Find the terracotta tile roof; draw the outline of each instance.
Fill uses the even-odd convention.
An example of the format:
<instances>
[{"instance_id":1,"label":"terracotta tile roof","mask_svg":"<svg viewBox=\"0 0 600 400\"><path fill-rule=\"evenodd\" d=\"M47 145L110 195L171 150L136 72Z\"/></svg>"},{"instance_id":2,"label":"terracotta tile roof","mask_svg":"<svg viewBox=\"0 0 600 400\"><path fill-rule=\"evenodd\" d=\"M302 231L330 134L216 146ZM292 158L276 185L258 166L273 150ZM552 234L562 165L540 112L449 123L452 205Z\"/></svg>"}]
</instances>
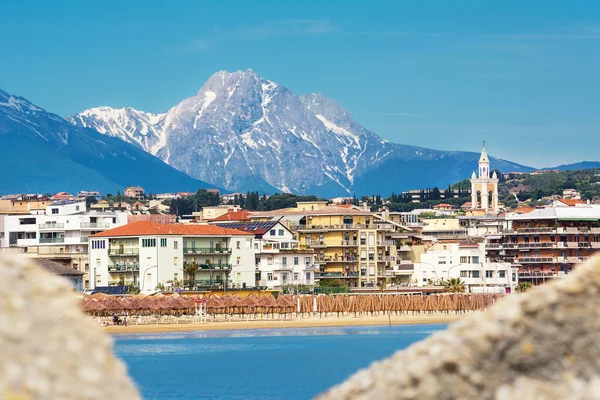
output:
<instances>
[{"instance_id":1,"label":"terracotta tile roof","mask_svg":"<svg viewBox=\"0 0 600 400\"><path fill-rule=\"evenodd\" d=\"M577 199L559 199L558 201L562 203L571 207L573 207L577 205L578 204L587 204L585 201Z\"/></svg>"},{"instance_id":2,"label":"terracotta tile roof","mask_svg":"<svg viewBox=\"0 0 600 400\"><path fill-rule=\"evenodd\" d=\"M441 203L432 207L435 209L436 208L443 208L441 207L447 208L449 207L454 208L454 206L450 204L445 203Z\"/></svg>"},{"instance_id":3,"label":"terracotta tile roof","mask_svg":"<svg viewBox=\"0 0 600 400\"><path fill-rule=\"evenodd\" d=\"M470 208L472 206L472 202L464 202L466 203L462 204L461 208Z\"/></svg>"},{"instance_id":4,"label":"terracotta tile roof","mask_svg":"<svg viewBox=\"0 0 600 400\"><path fill-rule=\"evenodd\" d=\"M246 236L250 234L236 229L224 228L213 225L179 224L162 224L151 221L141 221L114 228L91 236L93 237L121 237L165 235L176 235L191 236L195 235L218 236L241 235Z\"/></svg>"},{"instance_id":5,"label":"terracotta tile roof","mask_svg":"<svg viewBox=\"0 0 600 400\"><path fill-rule=\"evenodd\" d=\"M247 210L243 210L235 211L229 210L229 212L214 219L213 221L217 222L226 221L239 221L250 220L251 212Z\"/></svg>"}]
</instances>

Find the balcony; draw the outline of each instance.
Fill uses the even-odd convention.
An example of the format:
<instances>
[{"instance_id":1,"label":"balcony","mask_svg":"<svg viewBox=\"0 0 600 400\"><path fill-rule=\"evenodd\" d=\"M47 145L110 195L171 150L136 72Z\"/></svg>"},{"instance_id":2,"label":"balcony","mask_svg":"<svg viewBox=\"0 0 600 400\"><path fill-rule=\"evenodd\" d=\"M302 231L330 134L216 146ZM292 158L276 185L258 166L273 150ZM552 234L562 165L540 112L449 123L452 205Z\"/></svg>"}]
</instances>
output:
<instances>
[{"instance_id":1,"label":"balcony","mask_svg":"<svg viewBox=\"0 0 600 400\"><path fill-rule=\"evenodd\" d=\"M527 243L519 243L515 245L520 249L525 248L550 248L554 247L554 243L550 242L531 242Z\"/></svg>"},{"instance_id":2,"label":"balcony","mask_svg":"<svg viewBox=\"0 0 600 400\"><path fill-rule=\"evenodd\" d=\"M377 241L377 246L390 246L395 245L395 241L389 240L385 240L383 241Z\"/></svg>"},{"instance_id":3,"label":"balcony","mask_svg":"<svg viewBox=\"0 0 600 400\"><path fill-rule=\"evenodd\" d=\"M215 248L207 247L209 248L203 247L184 247L183 252L185 254L231 254L233 249L229 248Z\"/></svg>"},{"instance_id":4,"label":"balcony","mask_svg":"<svg viewBox=\"0 0 600 400\"><path fill-rule=\"evenodd\" d=\"M556 260L552 257L526 257L522 258L519 258L515 260L515 262L520 263L551 263L555 261Z\"/></svg>"},{"instance_id":5,"label":"balcony","mask_svg":"<svg viewBox=\"0 0 600 400\"><path fill-rule=\"evenodd\" d=\"M80 228L83 229L107 229L111 227L111 224L107 222L84 222L80 223Z\"/></svg>"},{"instance_id":6,"label":"balcony","mask_svg":"<svg viewBox=\"0 0 600 400\"><path fill-rule=\"evenodd\" d=\"M324 263L333 262L331 263L338 262L348 262L353 263L358 262L358 258L356 257L338 256L336 257L327 256L323 257L315 258L315 261L320 263Z\"/></svg>"},{"instance_id":7,"label":"balcony","mask_svg":"<svg viewBox=\"0 0 600 400\"><path fill-rule=\"evenodd\" d=\"M88 243L89 241L89 237L80 237L81 244L82 243Z\"/></svg>"},{"instance_id":8,"label":"balcony","mask_svg":"<svg viewBox=\"0 0 600 400\"><path fill-rule=\"evenodd\" d=\"M293 230L302 231L320 231L343 230L375 229L390 230L394 230L394 225L390 224L383 223L381 224L347 224L325 225L294 225L290 228Z\"/></svg>"},{"instance_id":9,"label":"balcony","mask_svg":"<svg viewBox=\"0 0 600 400\"><path fill-rule=\"evenodd\" d=\"M39 224L39 229L42 230L60 230L64 229L64 223L41 223L43 224Z\"/></svg>"},{"instance_id":10,"label":"balcony","mask_svg":"<svg viewBox=\"0 0 600 400\"><path fill-rule=\"evenodd\" d=\"M139 271L139 264L135 263L131 264L117 264L109 265L108 267L108 271L111 272L135 272Z\"/></svg>"},{"instance_id":11,"label":"balcony","mask_svg":"<svg viewBox=\"0 0 600 400\"><path fill-rule=\"evenodd\" d=\"M40 237L39 239L39 243L50 243L48 244L57 243L64 243L65 239L64 237L54 237L50 238L46 237Z\"/></svg>"},{"instance_id":12,"label":"balcony","mask_svg":"<svg viewBox=\"0 0 600 400\"><path fill-rule=\"evenodd\" d=\"M324 272L322 273L317 273L315 277L323 279L330 278L335 278L339 279L348 278L356 278L359 276L358 272Z\"/></svg>"},{"instance_id":13,"label":"balcony","mask_svg":"<svg viewBox=\"0 0 600 400\"><path fill-rule=\"evenodd\" d=\"M198 266L198 272L207 271L222 271L227 272L231 271L232 267L232 264L215 264L211 263L209 264L197 264ZM189 263L184 263L184 269L188 264Z\"/></svg>"},{"instance_id":14,"label":"balcony","mask_svg":"<svg viewBox=\"0 0 600 400\"><path fill-rule=\"evenodd\" d=\"M138 256L139 254L139 248L111 248L109 247L108 251L108 255L111 256L121 256L125 257L130 256Z\"/></svg>"},{"instance_id":15,"label":"balcony","mask_svg":"<svg viewBox=\"0 0 600 400\"><path fill-rule=\"evenodd\" d=\"M352 246L350 247L358 246L358 241L354 240L344 240L339 244L342 246Z\"/></svg>"},{"instance_id":16,"label":"balcony","mask_svg":"<svg viewBox=\"0 0 600 400\"><path fill-rule=\"evenodd\" d=\"M532 272L519 272L519 279L541 278L556 278L559 276L552 272L534 271Z\"/></svg>"},{"instance_id":17,"label":"balcony","mask_svg":"<svg viewBox=\"0 0 600 400\"><path fill-rule=\"evenodd\" d=\"M533 227L529 228L517 228L515 232L521 234L536 234L544 233L549 234L554 233L554 229L551 227Z\"/></svg>"}]
</instances>

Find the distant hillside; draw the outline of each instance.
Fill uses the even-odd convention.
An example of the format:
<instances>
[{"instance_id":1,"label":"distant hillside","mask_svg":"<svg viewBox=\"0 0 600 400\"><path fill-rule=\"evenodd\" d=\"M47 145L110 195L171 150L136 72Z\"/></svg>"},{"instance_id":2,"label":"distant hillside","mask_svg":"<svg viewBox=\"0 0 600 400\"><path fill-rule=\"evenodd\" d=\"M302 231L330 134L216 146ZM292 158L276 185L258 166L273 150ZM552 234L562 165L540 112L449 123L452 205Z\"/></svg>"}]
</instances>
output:
<instances>
[{"instance_id":1,"label":"distant hillside","mask_svg":"<svg viewBox=\"0 0 600 400\"><path fill-rule=\"evenodd\" d=\"M548 170L552 170L554 169L563 171L576 170L592 169L596 169L600 168L600 162L594 161L583 161L577 163L561 165L558 166L553 168L547 168Z\"/></svg>"},{"instance_id":2,"label":"distant hillside","mask_svg":"<svg viewBox=\"0 0 600 400\"><path fill-rule=\"evenodd\" d=\"M571 170L559 172L547 172L542 174L530 175L521 175L511 176L507 179L502 181L499 187L500 197L507 205L516 205L515 193L521 202L530 199L537 201L546 196L561 195L564 189L574 189L578 191L584 200L596 201L600 201L600 168L593 168L595 169Z\"/></svg>"}]
</instances>

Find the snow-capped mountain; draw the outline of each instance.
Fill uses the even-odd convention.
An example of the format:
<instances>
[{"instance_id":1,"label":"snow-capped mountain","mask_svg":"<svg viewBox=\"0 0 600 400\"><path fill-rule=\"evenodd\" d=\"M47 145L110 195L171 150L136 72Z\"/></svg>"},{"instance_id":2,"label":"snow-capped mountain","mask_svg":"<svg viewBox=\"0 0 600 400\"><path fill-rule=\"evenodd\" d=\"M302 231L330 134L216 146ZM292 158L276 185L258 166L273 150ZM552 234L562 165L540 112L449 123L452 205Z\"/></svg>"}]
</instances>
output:
<instances>
[{"instance_id":1,"label":"snow-capped mountain","mask_svg":"<svg viewBox=\"0 0 600 400\"><path fill-rule=\"evenodd\" d=\"M262 78L251 70L233 72L221 71L214 74L197 93L164 113L154 114L128 108L116 109L105 107L92 108L66 119L78 126L92 128L104 134L120 138L143 149L191 176L231 190L247 190L256 189L314 193L322 195L340 195L352 193L355 189L368 190L375 184L385 183L400 191L409 180L405 177L399 182L384 171L380 174L374 173L382 166L393 169L408 167L405 162L428 162L427 174L417 174L419 185L446 183L457 178L468 177L474 165L470 163L465 171L455 169L465 161L476 163L478 155L474 153L452 153L390 143L354 121L347 110L333 100L318 94L297 96L283 86ZM511 164L510 170L523 170L521 166ZM385 186L376 191L387 192Z\"/></svg>"},{"instance_id":2,"label":"snow-capped mountain","mask_svg":"<svg viewBox=\"0 0 600 400\"><path fill-rule=\"evenodd\" d=\"M104 193L114 193L130 184L143 185L148 191L195 190L210 185L192 178L168 165L139 148L121 140L101 134L95 130L74 126L59 116L46 111L21 97L10 95L0 89L0 168L5 172L0 180L0 190L4 193L52 192L63 190L75 192L82 189L100 190Z\"/></svg>"}]
</instances>

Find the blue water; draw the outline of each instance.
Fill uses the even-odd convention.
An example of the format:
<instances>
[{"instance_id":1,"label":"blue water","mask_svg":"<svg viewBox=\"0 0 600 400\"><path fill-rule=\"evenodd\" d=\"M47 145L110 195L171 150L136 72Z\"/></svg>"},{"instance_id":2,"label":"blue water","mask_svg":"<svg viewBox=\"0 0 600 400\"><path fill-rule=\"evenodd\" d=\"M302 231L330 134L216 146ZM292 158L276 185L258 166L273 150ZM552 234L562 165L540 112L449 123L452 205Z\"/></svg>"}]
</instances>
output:
<instances>
[{"instance_id":1,"label":"blue water","mask_svg":"<svg viewBox=\"0 0 600 400\"><path fill-rule=\"evenodd\" d=\"M345 327L251 330L122 335L115 336L115 349L118 356L127 364L131 375L139 387L145 399L217 399L221 400L284 399L308 399L342 381L356 371L438 331L445 329L446 325L406 325L387 327Z\"/></svg>"}]
</instances>

